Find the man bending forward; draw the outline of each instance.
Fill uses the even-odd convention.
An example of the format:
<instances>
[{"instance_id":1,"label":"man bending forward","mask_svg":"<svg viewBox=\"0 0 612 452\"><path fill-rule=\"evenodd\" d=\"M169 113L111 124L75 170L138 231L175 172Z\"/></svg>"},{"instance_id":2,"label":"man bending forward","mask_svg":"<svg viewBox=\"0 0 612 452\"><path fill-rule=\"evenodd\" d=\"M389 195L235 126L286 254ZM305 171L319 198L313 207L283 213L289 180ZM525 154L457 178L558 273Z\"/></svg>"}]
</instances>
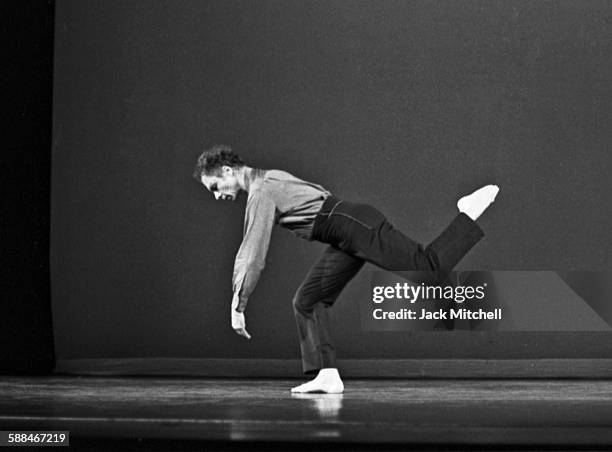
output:
<instances>
[{"instance_id":1,"label":"man bending forward","mask_svg":"<svg viewBox=\"0 0 612 452\"><path fill-rule=\"evenodd\" d=\"M329 245L309 272L293 298L293 307L298 328L303 370L307 374L317 375L314 379L290 390L299 393L316 392L343 393L344 385L337 370L335 351L331 341L328 308L332 306L342 290L367 261L390 271L424 271L441 275L452 270L459 260L485 235L475 221L494 200L499 190L496 185L487 185L460 199L457 204L459 212L454 219L430 245L424 247L393 227L381 212L369 205L339 199L321 186L300 179L280 170L264 170L246 166L239 156L228 146L218 145L200 155L193 176L213 193L216 199L235 201L240 191L248 193L245 215L243 240L235 260L233 276L233 297L231 305L231 325L238 335L251 339L245 325L244 309L264 267L273 224L279 224L303 239L320 241Z\"/></svg>"}]
</instances>

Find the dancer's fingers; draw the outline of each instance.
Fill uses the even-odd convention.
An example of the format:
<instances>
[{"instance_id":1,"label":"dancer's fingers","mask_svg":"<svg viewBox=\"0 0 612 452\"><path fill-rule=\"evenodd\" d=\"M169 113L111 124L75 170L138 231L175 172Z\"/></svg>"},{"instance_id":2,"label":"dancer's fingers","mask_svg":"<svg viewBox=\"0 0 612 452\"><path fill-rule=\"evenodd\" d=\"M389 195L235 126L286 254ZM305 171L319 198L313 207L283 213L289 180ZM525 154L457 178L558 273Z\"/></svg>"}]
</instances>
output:
<instances>
[{"instance_id":1,"label":"dancer's fingers","mask_svg":"<svg viewBox=\"0 0 612 452\"><path fill-rule=\"evenodd\" d=\"M237 334L246 338L247 339L251 339L251 335L247 332L245 328L237 328L235 329L234 329Z\"/></svg>"}]
</instances>

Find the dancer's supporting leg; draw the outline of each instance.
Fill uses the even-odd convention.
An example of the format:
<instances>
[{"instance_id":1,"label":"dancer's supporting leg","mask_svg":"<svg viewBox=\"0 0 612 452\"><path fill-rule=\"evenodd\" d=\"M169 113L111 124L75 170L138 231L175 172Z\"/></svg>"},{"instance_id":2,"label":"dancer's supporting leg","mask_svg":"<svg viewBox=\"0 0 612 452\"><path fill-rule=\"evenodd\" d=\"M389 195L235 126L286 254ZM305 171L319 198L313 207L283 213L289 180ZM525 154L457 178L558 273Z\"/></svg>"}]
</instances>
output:
<instances>
[{"instance_id":1,"label":"dancer's supporting leg","mask_svg":"<svg viewBox=\"0 0 612 452\"><path fill-rule=\"evenodd\" d=\"M293 300L293 304L298 330L304 372L309 374L318 373L314 380L294 388L291 392L314 392L341 393L343 389L343 384L336 368L336 360L335 351L331 342L328 309L335 301L346 284L354 277L364 264L363 260L350 255L331 246L326 249L321 257L310 270L306 278L297 291Z\"/></svg>"}]
</instances>

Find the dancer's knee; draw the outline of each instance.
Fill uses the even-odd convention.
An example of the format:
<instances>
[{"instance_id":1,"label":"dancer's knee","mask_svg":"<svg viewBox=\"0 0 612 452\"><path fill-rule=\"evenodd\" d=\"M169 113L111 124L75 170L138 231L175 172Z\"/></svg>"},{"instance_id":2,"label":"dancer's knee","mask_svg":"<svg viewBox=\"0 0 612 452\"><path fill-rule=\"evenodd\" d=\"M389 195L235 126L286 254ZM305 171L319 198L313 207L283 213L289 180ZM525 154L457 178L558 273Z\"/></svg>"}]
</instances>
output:
<instances>
[{"instance_id":1,"label":"dancer's knee","mask_svg":"<svg viewBox=\"0 0 612 452\"><path fill-rule=\"evenodd\" d=\"M313 309L307 298L299 288L292 300L292 305L295 312L304 312Z\"/></svg>"},{"instance_id":2,"label":"dancer's knee","mask_svg":"<svg viewBox=\"0 0 612 452\"><path fill-rule=\"evenodd\" d=\"M295 312L300 313L312 313L316 309L320 307L329 307L334 301L319 294L306 294L302 291L298 289L292 300L292 305Z\"/></svg>"},{"instance_id":3,"label":"dancer's knee","mask_svg":"<svg viewBox=\"0 0 612 452\"><path fill-rule=\"evenodd\" d=\"M436 273L442 270L439 257L437 253L431 246L427 246L423 251L423 255L425 260L425 266L429 272L430 271Z\"/></svg>"},{"instance_id":4,"label":"dancer's knee","mask_svg":"<svg viewBox=\"0 0 612 452\"><path fill-rule=\"evenodd\" d=\"M435 283L439 284L447 278L450 271L453 269L447 267L440 258L441 257L435 250L428 246L425 250L425 255L429 266L431 270L431 273L429 279L431 283Z\"/></svg>"}]
</instances>

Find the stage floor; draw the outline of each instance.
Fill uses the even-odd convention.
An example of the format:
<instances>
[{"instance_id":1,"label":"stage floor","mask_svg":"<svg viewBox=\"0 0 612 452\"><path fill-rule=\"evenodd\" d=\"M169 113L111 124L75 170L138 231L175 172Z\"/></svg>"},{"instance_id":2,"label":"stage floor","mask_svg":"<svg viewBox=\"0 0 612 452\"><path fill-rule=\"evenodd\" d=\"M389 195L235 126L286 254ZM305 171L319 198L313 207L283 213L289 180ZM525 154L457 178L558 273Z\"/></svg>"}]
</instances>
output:
<instances>
[{"instance_id":1,"label":"stage floor","mask_svg":"<svg viewBox=\"0 0 612 452\"><path fill-rule=\"evenodd\" d=\"M73 441L100 438L112 440L188 440L238 442L283 442L377 444L385 443L391 449L394 443L427 448L461 447L472 448L500 446L513 448L555 446L559 448L612 446L612 380L402 380L390 379L346 380L344 395L292 395L289 390L303 380L107 377L36 377L0 376L0 430L69 430Z\"/></svg>"}]
</instances>

